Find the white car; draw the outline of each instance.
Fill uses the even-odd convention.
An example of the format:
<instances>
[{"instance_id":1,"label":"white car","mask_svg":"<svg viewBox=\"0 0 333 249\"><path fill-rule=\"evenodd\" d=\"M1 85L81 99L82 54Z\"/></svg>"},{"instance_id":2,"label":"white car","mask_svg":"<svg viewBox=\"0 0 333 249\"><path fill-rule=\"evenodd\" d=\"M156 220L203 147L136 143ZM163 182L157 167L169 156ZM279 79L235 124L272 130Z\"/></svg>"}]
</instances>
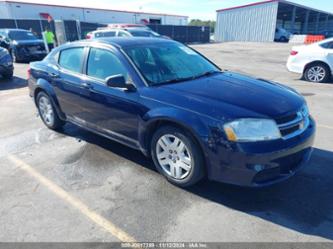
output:
<instances>
[{"instance_id":1,"label":"white car","mask_svg":"<svg viewBox=\"0 0 333 249\"><path fill-rule=\"evenodd\" d=\"M289 71L295 73L302 74L307 81L319 83L327 82L331 79L333 70L333 38L331 38L326 40L316 43L310 45L306 45L293 47L291 52L287 63L287 67Z\"/></svg>"},{"instance_id":2,"label":"white car","mask_svg":"<svg viewBox=\"0 0 333 249\"><path fill-rule=\"evenodd\" d=\"M98 38L105 37L148 37L159 38L163 38L162 36L155 32L146 28L147 29L141 28L130 28L122 29L117 28L113 29L104 29L93 31L88 33L86 37L88 39Z\"/></svg>"}]
</instances>

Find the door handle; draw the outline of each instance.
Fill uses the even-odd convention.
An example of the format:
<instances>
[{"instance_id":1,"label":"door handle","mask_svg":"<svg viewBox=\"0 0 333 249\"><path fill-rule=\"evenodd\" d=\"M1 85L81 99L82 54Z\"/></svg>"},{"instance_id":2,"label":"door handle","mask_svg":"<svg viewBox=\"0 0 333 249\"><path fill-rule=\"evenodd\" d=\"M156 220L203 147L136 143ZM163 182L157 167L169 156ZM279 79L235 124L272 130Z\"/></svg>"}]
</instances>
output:
<instances>
[{"instance_id":1,"label":"door handle","mask_svg":"<svg viewBox=\"0 0 333 249\"><path fill-rule=\"evenodd\" d=\"M50 73L49 72L49 76L52 78L59 78L59 74L57 73L52 73L54 72Z\"/></svg>"},{"instance_id":2,"label":"door handle","mask_svg":"<svg viewBox=\"0 0 333 249\"><path fill-rule=\"evenodd\" d=\"M81 83L81 87L85 89L92 89L93 88L91 84L89 83L83 82L85 83Z\"/></svg>"}]
</instances>

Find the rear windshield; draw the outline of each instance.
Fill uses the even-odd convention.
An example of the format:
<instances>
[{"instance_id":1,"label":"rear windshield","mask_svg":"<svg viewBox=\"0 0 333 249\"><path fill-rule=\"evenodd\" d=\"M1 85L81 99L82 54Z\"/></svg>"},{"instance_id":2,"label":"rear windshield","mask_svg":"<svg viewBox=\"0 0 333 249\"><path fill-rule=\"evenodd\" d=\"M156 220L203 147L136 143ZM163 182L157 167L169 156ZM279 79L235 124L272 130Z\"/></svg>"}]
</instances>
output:
<instances>
[{"instance_id":1,"label":"rear windshield","mask_svg":"<svg viewBox=\"0 0 333 249\"><path fill-rule=\"evenodd\" d=\"M11 40L36 40L39 38L36 38L36 37L33 33L25 31L10 31L8 35Z\"/></svg>"}]
</instances>

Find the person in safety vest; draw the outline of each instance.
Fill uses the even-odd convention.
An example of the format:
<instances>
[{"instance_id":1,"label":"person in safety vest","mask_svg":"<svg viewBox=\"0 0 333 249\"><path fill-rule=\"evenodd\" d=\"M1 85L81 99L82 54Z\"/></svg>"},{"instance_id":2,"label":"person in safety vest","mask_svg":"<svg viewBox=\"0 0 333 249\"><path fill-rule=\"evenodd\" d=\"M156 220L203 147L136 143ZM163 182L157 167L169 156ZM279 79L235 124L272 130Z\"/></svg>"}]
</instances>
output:
<instances>
[{"instance_id":1,"label":"person in safety vest","mask_svg":"<svg viewBox=\"0 0 333 249\"><path fill-rule=\"evenodd\" d=\"M46 40L47 46L48 44L49 51L51 51L55 46L55 36L54 34L49 27L46 27L45 29L46 31L44 32L44 36Z\"/></svg>"}]
</instances>

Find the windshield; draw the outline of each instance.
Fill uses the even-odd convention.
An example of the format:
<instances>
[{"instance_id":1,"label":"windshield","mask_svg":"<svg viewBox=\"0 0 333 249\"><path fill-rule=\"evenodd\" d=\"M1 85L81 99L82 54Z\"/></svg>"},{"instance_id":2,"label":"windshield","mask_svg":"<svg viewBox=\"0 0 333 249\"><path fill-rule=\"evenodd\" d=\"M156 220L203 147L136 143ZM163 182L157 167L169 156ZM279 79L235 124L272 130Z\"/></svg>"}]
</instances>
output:
<instances>
[{"instance_id":1,"label":"windshield","mask_svg":"<svg viewBox=\"0 0 333 249\"><path fill-rule=\"evenodd\" d=\"M25 31L10 31L9 34L9 38L12 40L37 40L37 39L34 35L33 33Z\"/></svg>"},{"instance_id":2,"label":"windshield","mask_svg":"<svg viewBox=\"0 0 333 249\"><path fill-rule=\"evenodd\" d=\"M160 37L160 35L156 33L151 31L139 30L126 30L130 33L135 37Z\"/></svg>"},{"instance_id":3,"label":"windshield","mask_svg":"<svg viewBox=\"0 0 333 249\"><path fill-rule=\"evenodd\" d=\"M220 72L220 70L215 66L193 50L184 45L177 43L162 43L157 44L151 44L127 48L125 51L132 60L142 74L150 85L156 85L168 83L173 83L198 78L213 73Z\"/></svg>"}]
</instances>

